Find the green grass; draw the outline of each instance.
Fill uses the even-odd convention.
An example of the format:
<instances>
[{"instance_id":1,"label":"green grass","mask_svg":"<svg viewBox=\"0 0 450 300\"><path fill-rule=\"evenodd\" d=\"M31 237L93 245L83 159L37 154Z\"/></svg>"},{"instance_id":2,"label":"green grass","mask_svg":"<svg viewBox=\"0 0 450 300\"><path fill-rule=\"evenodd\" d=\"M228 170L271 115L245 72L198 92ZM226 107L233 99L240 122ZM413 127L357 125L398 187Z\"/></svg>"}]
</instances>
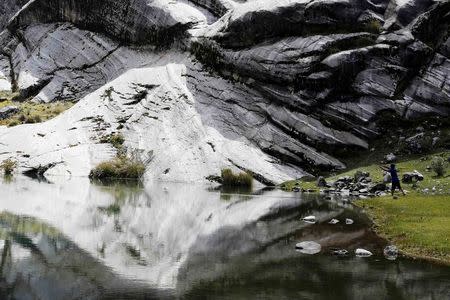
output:
<instances>
[{"instance_id":1,"label":"green grass","mask_svg":"<svg viewBox=\"0 0 450 300\"><path fill-rule=\"evenodd\" d=\"M103 162L96 166L90 173L89 177L92 179L122 179L138 179L142 177L145 172L145 165L141 162L137 160L124 156L119 156L107 161Z\"/></svg>"},{"instance_id":2,"label":"green grass","mask_svg":"<svg viewBox=\"0 0 450 300\"><path fill-rule=\"evenodd\" d=\"M125 140L124 136L120 133L115 133L105 136L100 139L100 143L110 143L113 147L117 149L121 149L125 141Z\"/></svg>"},{"instance_id":3,"label":"green grass","mask_svg":"<svg viewBox=\"0 0 450 300\"><path fill-rule=\"evenodd\" d=\"M221 173L221 177L222 185L227 187L232 187L232 186L236 187L240 186L241 187L251 187L253 183L253 179L252 175L246 172L242 172L238 174L234 174L231 169L223 169Z\"/></svg>"},{"instance_id":4,"label":"green grass","mask_svg":"<svg viewBox=\"0 0 450 300\"><path fill-rule=\"evenodd\" d=\"M400 197L396 201L389 197L357 201L357 205L363 207L367 213L371 216L374 221L374 225L377 232L388 239L407 255L437 260L445 263L450 264L450 197L447 195L437 195L433 196L414 193L404 197Z\"/></svg>"},{"instance_id":5,"label":"green grass","mask_svg":"<svg viewBox=\"0 0 450 300\"><path fill-rule=\"evenodd\" d=\"M98 207L98 210L105 213L109 216L113 215L117 215L120 214L121 208L119 204L115 203L105 207Z\"/></svg>"},{"instance_id":6,"label":"green grass","mask_svg":"<svg viewBox=\"0 0 450 300\"><path fill-rule=\"evenodd\" d=\"M418 155L406 157L406 156L397 163L396 166L401 176L406 172L418 171L424 175L424 180L416 184L416 188L411 184L403 184L404 188L408 190L422 190L426 188L431 190L434 186L436 191L445 194L450 194L450 174L449 164L447 160L450 156L450 151L445 151L427 155ZM338 177L345 176L352 176L358 171L368 172L375 183L383 180L383 173L379 167L380 164L371 162L369 165L363 165L338 174L332 174L326 178L327 182L334 182ZM445 166L447 175L438 178L432 170L427 170L427 167L431 165L434 156L441 157L446 161ZM290 191L296 186L306 189L318 189L316 185L316 181L311 181L296 180L283 183L280 187L285 190Z\"/></svg>"},{"instance_id":7,"label":"green grass","mask_svg":"<svg viewBox=\"0 0 450 300\"><path fill-rule=\"evenodd\" d=\"M366 30L371 33L377 34L381 33L382 29L382 24L377 20L371 20L365 27Z\"/></svg>"},{"instance_id":8,"label":"green grass","mask_svg":"<svg viewBox=\"0 0 450 300\"><path fill-rule=\"evenodd\" d=\"M4 92L0 92L0 98L8 99L6 101L0 102L0 109L7 106L17 106L20 111L8 118L0 121L0 125L9 126L16 126L22 124L38 123L47 121L55 117L63 112L73 106L73 102L60 102L44 103L22 102L17 102L12 100L18 94Z\"/></svg>"}]
</instances>

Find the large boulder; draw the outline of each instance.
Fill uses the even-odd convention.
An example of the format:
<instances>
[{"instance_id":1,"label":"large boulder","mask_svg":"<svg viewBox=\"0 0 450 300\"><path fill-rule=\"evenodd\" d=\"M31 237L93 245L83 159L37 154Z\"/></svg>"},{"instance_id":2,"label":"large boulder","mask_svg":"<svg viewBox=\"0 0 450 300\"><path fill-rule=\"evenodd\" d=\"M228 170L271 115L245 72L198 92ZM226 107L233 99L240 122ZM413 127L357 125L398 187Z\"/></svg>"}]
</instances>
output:
<instances>
[{"instance_id":1,"label":"large boulder","mask_svg":"<svg viewBox=\"0 0 450 300\"><path fill-rule=\"evenodd\" d=\"M405 183L412 183L425 180L424 179L424 177L422 174L415 170L416 171L405 173L403 174L402 178L402 182Z\"/></svg>"}]
</instances>

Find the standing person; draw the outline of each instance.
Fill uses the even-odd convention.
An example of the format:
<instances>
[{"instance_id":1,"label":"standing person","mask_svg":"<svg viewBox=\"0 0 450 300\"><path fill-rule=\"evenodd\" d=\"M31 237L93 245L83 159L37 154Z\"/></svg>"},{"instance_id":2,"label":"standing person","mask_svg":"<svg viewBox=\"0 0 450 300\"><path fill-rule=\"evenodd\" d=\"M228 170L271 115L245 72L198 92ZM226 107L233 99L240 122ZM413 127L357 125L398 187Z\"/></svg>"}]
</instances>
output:
<instances>
[{"instance_id":1,"label":"standing person","mask_svg":"<svg viewBox=\"0 0 450 300\"><path fill-rule=\"evenodd\" d=\"M391 164L389 168L387 167L381 166L380 168L384 171L389 172L391 177L391 195L394 196L394 193L397 187L400 191L401 191L404 196L406 195L401 186L400 181L398 176L398 172L396 168L395 164Z\"/></svg>"}]
</instances>

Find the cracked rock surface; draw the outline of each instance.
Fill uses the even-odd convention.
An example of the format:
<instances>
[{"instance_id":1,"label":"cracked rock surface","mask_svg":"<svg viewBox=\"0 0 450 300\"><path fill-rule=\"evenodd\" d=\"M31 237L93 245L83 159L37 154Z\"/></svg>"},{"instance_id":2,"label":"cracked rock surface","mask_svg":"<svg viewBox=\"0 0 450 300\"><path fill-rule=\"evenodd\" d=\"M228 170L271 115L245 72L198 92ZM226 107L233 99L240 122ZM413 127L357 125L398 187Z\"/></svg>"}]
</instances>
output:
<instances>
[{"instance_id":1,"label":"cracked rock surface","mask_svg":"<svg viewBox=\"0 0 450 300\"><path fill-rule=\"evenodd\" d=\"M340 169L346 167L339 159L339 153L367 148L370 140L378 135L376 123L380 114L387 112L396 117L411 119L430 115L448 117L450 110L450 7L449 1L385 0L255 0L235 2L231 0L155 1L69 1L65 0L33 1L7 0L0 10L0 91L16 90L25 99L38 102L79 101L77 105L55 119L42 124L0 128L0 159L18 157L22 170L54 164L45 174L68 174L85 176L94 165L115 155L115 149L106 144L100 144L101 137L119 131L125 136L127 149L139 153L148 165L146 177L166 180L203 182L208 175L218 175L223 167L251 171L266 184L273 184L305 175L316 170Z\"/></svg>"}]
</instances>

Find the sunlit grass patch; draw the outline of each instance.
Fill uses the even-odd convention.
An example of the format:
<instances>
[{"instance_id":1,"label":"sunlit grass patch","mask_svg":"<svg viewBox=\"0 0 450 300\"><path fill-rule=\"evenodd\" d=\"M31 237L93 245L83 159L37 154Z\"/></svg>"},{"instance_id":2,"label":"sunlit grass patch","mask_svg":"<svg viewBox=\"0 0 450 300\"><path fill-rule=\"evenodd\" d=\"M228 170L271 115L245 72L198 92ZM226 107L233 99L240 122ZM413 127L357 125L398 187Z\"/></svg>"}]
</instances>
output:
<instances>
[{"instance_id":1,"label":"sunlit grass patch","mask_svg":"<svg viewBox=\"0 0 450 300\"><path fill-rule=\"evenodd\" d=\"M431 258L440 260L450 264L450 199L448 195L420 195L415 193L395 200L389 197L357 201L358 205L364 208L373 219L378 233L384 236L406 253L410 255Z\"/></svg>"}]
</instances>

